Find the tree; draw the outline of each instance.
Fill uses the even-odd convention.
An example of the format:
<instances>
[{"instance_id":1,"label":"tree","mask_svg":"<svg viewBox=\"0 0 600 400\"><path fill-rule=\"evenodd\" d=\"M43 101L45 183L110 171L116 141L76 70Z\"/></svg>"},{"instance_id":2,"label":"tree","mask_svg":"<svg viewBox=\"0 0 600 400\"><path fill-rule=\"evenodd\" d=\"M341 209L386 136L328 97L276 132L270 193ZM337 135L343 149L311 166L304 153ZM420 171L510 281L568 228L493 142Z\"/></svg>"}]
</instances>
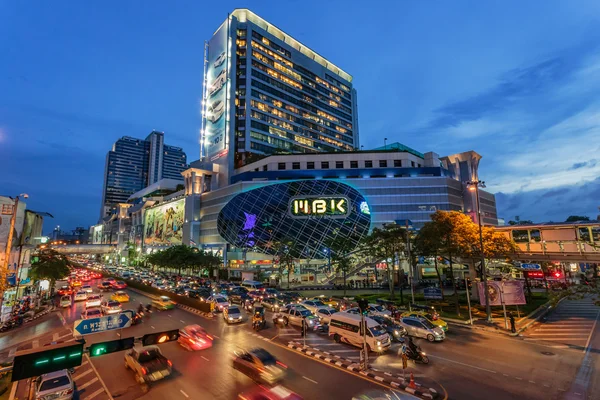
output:
<instances>
[{"instance_id":1,"label":"tree","mask_svg":"<svg viewBox=\"0 0 600 400\"><path fill-rule=\"evenodd\" d=\"M449 226L432 221L424 224L424 225L419 231L414 241L413 251L422 256L434 257L435 268L438 279L439 285L442 290L442 298L443 296L443 284L438 266L438 257L444 253L444 243L446 236L450 235L451 230L451 226Z\"/></svg>"},{"instance_id":2,"label":"tree","mask_svg":"<svg viewBox=\"0 0 600 400\"><path fill-rule=\"evenodd\" d=\"M585 221L589 221L590 219L589 217L585 216L572 215L568 217L565 222L570 222Z\"/></svg>"},{"instance_id":3,"label":"tree","mask_svg":"<svg viewBox=\"0 0 600 400\"><path fill-rule=\"evenodd\" d=\"M202 250L185 245L176 245L163 250L158 251L151 254L147 257L147 261L156 267L164 269L166 268L177 269L180 275L183 270L189 272L203 272L206 270L210 276L213 270L219 266L221 262L221 258L214 255L210 252Z\"/></svg>"},{"instance_id":4,"label":"tree","mask_svg":"<svg viewBox=\"0 0 600 400\"><path fill-rule=\"evenodd\" d=\"M288 290L290 287L290 280L291 272L294 266L294 262L295 258L298 258L297 249L295 245L295 241L287 237L285 237L280 240L276 242L274 242L272 246L275 253L275 256L279 266L279 275L283 280L283 272L287 267L287 284Z\"/></svg>"},{"instance_id":5,"label":"tree","mask_svg":"<svg viewBox=\"0 0 600 400\"><path fill-rule=\"evenodd\" d=\"M374 228L370 234L363 240L364 251L374 257L385 260L387 267L389 282L390 297L394 298L394 279L393 274L395 265L400 253L405 250L406 237L407 233L403 227L395 224L384 224L382 228Z\"/></svg>"},{"instance_id":6,"label":"tree","mask_svg":"<svg viewBox=\"0 0 600 400\"><path fill-rule=\"evenodd\" d=\"M352 259L350 254L354 249L353 241L345 237L335 234L329 239L325 243L328 248L332 264L334 267L337 273L342 273L343 277L344 296L346 295L347 287L346 283L347 275L353 264Z\"/></svg>"},{"instance_id":7,"label":"tree","mask_svg":"<svg viewBox=\"0 0 600 400\"><path fill-rule=\"evenodd\" d=\"M509 220L508 224L511 225L529 225L533 224L533 221L531 220L521 220L517 221Z\"/></svg>"},{"instance_id":8,"label":"tree","mask_svg":"<svg viewBox=\"0 0 600 400\"><path fill-rule=\"evenodd\" d=\"M69 266L70 264L67 258L54 250L49 248L38 251L37 260L31 266L30 272L31 276L34 280L42 280L46 279L50 281L50 288L53 289L56 281L68 276L70 272Z\"/></svg>"}]
</instances>

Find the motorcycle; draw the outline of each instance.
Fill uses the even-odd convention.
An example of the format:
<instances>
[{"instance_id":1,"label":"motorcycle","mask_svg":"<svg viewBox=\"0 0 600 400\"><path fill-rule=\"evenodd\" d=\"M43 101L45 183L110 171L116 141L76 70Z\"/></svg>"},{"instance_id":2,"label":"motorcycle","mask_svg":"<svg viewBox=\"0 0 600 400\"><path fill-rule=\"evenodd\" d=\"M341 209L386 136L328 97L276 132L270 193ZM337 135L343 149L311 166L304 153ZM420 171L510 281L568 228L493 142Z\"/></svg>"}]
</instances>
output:
<instances>
[{"instance_id":1,"label":"motorcycle","mask_svg":"<svg viewBox=\"0 0 600 400\"><path fill-rule=\"evenodd\" d=\"M266 328L266 321L264 313L264 308L260 306L255 307L255 308L252 320L253 329L257 331L261 329Z\"/></svg>"},{"instance_id":2,"label":"motorcycle","mask_svg":"<svg viewBox=\"0 0 600 400\"><path fill-rule=\"evenodd\" d=\"M144 314L143 312L139 312L135 314L132 320L132 325L136 325L141 323L143 322L143 318Z\"/></svg>"},{"instance_id":3,"label":"motorcycle","mask_svg":"<svg viewBox=\"0 0 600 400\"><path fill-rule=\"evenodd\" d=\"M406 350L406 354L408 358L414 360L412 361L419 362L425 364L429 364L429 359L424 351L418 346L416 348L416 352L413 351L410 347L411 346L407 346Z\"/></svg>"}]
</instances>

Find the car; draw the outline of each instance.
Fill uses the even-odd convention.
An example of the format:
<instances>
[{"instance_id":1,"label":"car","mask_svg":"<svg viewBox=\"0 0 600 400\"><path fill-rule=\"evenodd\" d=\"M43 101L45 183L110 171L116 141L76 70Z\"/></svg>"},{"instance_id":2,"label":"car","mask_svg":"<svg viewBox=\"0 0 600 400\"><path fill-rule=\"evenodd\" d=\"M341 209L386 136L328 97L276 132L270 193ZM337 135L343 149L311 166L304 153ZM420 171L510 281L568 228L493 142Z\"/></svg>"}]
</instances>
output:
<instances>
[{"instance_id":1,"label":"car","mask_svg":"<svg viewBox=\"0 0 600 400\"><path fill-rule=\"evenodd\" d=\"M81 319L99 318L102 317L102 310L99 308L93 307L95 308L87 308L83 311L81 315Z\"/></svg>"},{"instance_id":2,"label":"car","mask_svg":"<svg viewBox=\"0 0 600 400\"><path fill-rule=\"evenodd\" d=\"M326 307L326 305L319 300L305 300L300 303L300 304L304 305L309 311L314 312L319 308Z\"/></svg>"},{"instance_id":3,"label":"car","mask_svg":"<svg viewBox=\"0 0 600 400\"><path fill-rule=\"evenodd\" d=\"M360 309L357 307L351 307L353 308L349 308L345 310L343 311L350 314L356 314L360 315Z\"/></svg>"},{"instance_id":4,"label":"car","mask_svg":"<svg viewBox=\"0 0 600 400\"><path fill-rule=\"evenodd\" d=\"M205 331L201 326L195 324L193 325L189 325L179 330L180 336L179 334L178 343L183 347L191 351L206 349L211 347L213 343L214 338Z\"/></svg>"},{"instance_id":5,"label":"car","mask_svg":"<svg viewBox=\"0 0 600 400\"><path fill-rule=\"evenodd\" d=\"M265 349L260 348L256 348L245 352L236 352L233 362L233 368L245 374L255 381L261 383L274 384L282 380L286 375L287 366L279 361Z\"/></svg>"},{"instance_id":6,"label":"car","mask_svg":"<svg viewBox=\"0 0 600 400\"><path fill-rule=\"evenodd\" d=\"M104 314L104 315L117 314L122 312L122 308L121 304L117 301L113 300L103 300L100 306Z\"/></svg>"},{"instance_id":7,"label":"car","mask_svg":"<svg viewBox=\"0 0 600 400\"><path fill-rule=\"evenodd\" d=\"M388 334L392 340L400 342L404 336L405 337L408 334L406 328L389 318L378 315L368 316L385 328Z\"/></svg>"},{"instance_id":8,"label":"car","mask_svg":"<svg viewBox=\"0 0 600 400\"><path fill-rule=\"evenodd\" d=\"M383 306L378 304L368 304L367 311L369 315L379 315L385 317L390 318L392 317L392 313Z\"/></svg>"},{"instance_id":9,"label":"car","mask_svg":"<svg viewBox=\"0 0 600 400\"><path fill-rule=\"evenodd\" d=\"M127 284L125 282L121 281L117 281L111 284L111 285L113 289L122 290L126 288L127 288Z\"/></svg>"},{"instance_id":10,"label":"car","mask_svg":"<svg viewBox=\"0 0 600 400\"><path fill-rule=\"evenodd\" d=\"M281 308L283 305L278 299L273 297L269 297L269 298L264 299L260 304L268 310L272 312L278 312Z\"/></svg>"},{"instance_id":11,"label":"car","mask_svg":"<svg viewBox=\"0 0 600 400\"><path fill-rule=\"evenodd\" d=\"M83 275L83 276L81 280L84 282L88 282L92 280L92 276L90 274L87 274Z\"/></svg>"},{"instance_id":12,"label":"car","mask_svg":"<svg viewBox=\"0 0 600 400\"><path fill-rule=\"evenodd\" d=\"M107 281L104 281L97 285L97 288L101 291L109 291L112 289L112 285L111 282Z\"/></svg>"},{"instance_id":13,"label":"car","mask_svg":"<svg viewBox=\"0 0 600 400\"><path fill-rule=\"evenodd\" d=\"M213 68L216 68L223 64L226 59L226 52L224 51L220 53L220 54L215 60L213 64Z\"/></svg>"},{"instance_id":14,"label":"car","mask_svg":"<svg viewBox=\"0 0 600 400\"><path fill-rule=\"evenodd\" d=\"M38 400L45 400L49 399L58 400L69 400L73 399L74 393L74 382L68 370L65 369L41 375L35 379L35 394L34 398Z\"/></svg>"},{"instance_id":15,"label":"car","mask_svg":"<svg viewBox=\"0 0 600 400\"><path fill-rule=\"evenodd\" d=\"M305 320L309 328L313 328L318 325L319 319L310 312L310 311L303 307L286 307L279 312L275 314L273 320L275 326L280 323L286 326L290 324L300 327L302 326L302 321Z\"/></svg>"},{"instance_id":16,"label":"car","mask_svg":"<svg viewBox=\"0 0 600 400\"><path fill-rule=\"evenodd\" d=\"M172 362L165 357L161 352L158 346L152 345L151 346L135 347L125 354L125 368L134 371L138 383L147 383L159 380L171 375L172 371Z\"/></svg>"},{"instance_id":17,"label":"car","mask_svg":"<svg viewBox=\"0 0 600 400\"><path fill-rule=\"evenodd\" d=\"M291 291L282 292L293 300L291 301L293 302L300 303L304 298L300 293Z\"/></svg>"},{"instance_id":18,"label":"car","mask_svg":"<svg viewBox=\"0 0 600 400\"><path fill-rule=\"evenodd\" d=\"M86 308L91 307L100 306L102 301L102 296L98 295L90 295L92 296L88 296L86 301L85 306Z\"/></svg>"},{"instance_id":19,"label":"car","mask_svg":"<svg viewBox=\"0 0 600 400\"><path fill-rule=\"evenodd\" d=\"M105 280L108 282L112 284L112 283L116 281L117 280L113 277L109 277Z\"/></svg>"},{"instance_id":20,"label":"car","mask_svg":"<svg viewBox=\"0 0 600 400\"><path fill-rule=\"evenodd\" d=\"M209 88L209 97L211 97L221 90L221 88L225 85L227 78L227 73L226 69L223 69L210 85Z\"/></svg>"},{"instance_id":21,"label":"car","mask_svg":"<svg viewBox=\"0 0 600 400\"><path fill-rule=\"evenodd\" d=\"M220 119L223 116L225 107L224 104L225 103L221 100L216 100L207 107L207 118L210 122L214 123Z\"/></svg>"},{"instance_id":22,"label":"car","mask_svg":"<svg viewBox=\"0 0 600 400\"><path fill-rule=\"evenodd\" d=\"M73 294L73 290L68 286L64 285L60 287L57 292L59 296L71 295Z\"/></svg>"},{"instance_id":23,"label":"car","mask_svg":"<svg viewBox=\"0 0 600 400\"><path fill-rule=\"evenodd\" d=\"M79 291L75 293L74 297L74 301L83 301L87 300L88 296L88 293L83 291Z\"/></svg>"},{"instance_id":24,"label":"car","mask_svg":"<svg viewBox=\"0 0 600 400\"><path fill-rule=\"evenodd\" d=\"M242 322L243 318L240 308L237 306L230 306L223 309L223 318L228 324L233 323L238 323Z\"/></svg>"},{"instance_id":25,"label":"car","mask_svg":"<svg viewBox=\"0 0 600 400\"><path fill-rule=\"evenodd\" d=\"M443 330L439 327L434 325L426 319L410 317L404 317L399 320L400 325L406 328L408 335L411 336L425 338L430 342L439 341L443 341L445 338L445 334Z\"/></svg>"},{"instance_id":26,"label":"car","mask_svg":"<svg viewBox=\"0 0 600 400\"><path fill-rule=\"evenodd\" d=\"M245 392L241 393L238 397L239 400L302 400L303 398L296 393L280 385L278 385L273 387L259 386Z\"/></svg>"},{"instance_id":27,"label":"car","mask_svg":"<svg viewBox=\"0 0 600 400\"><path fill-rule=\"evenodd\" d=\"M332 315L338 312L335 308L324 306L326 307L320 307L316 309L315 315L320 318L319 319L321 324L329 324Z\"/></svg>"},{"instance_id":28,"label":"car","mask_svg":"<svg viewBox=\"0 0 600 400\"><path fill-rule=\"evenodd\" d=\"M434 325L440 327L444 332L448 332L448 324L444 320L440 319L437 313L433 313L426 311L415 311L411 311L405 312L401 314L401 317L405 317L422 318L427 320Z\"/></svg>"},{"instance_id":29,"label":"car","mask_svg":"<svg viewBox=\"0 0 600 400\"><path fill-rule=\"evenodd\" d=\"M208 298L207 301L213 303L214 305L214 309L221 312L230 305L228 301L224 296L220 295L216 295Z\"/></svg>"},{"instance_id":30,"label":"car","mask_svg":"<svg viewBox=\"0 0 600 400\"><path fill-rule=\"evenodd\" d=\"M332 297L330 297L323 295L318 296L314 297L310 300L318 300L330 307L338 309L340 302Z\"/></svg>"},{"instance_id":31,"label":"car","mask_svg":"<svg viewBox=\"0 0 600 400\"><path fill-rule=\"evenodd\" d=\"M211 294L210 290L209 290L205 288L201 288L197 289L193 289L189 291L188 292L188 297L200 300L200 301L204 301L208 298L209 298Z\"/></svg>"},{"instance_id":32,"label":"car","mask_svg":"<svg viewBox=\"0 0 600 400\"><path fill-rule=\"evenodd\" d=\"M80 289L81 290L86 292L90 294L93 293L93 287L92 289L91 285L82 285Z\"/></svg>"},{"instance_id":33,"label":"car","mask_svg":"<svg viewBox=\"0 0 600 400\"><path fill-rule=\"evenodd\" d=\"M128 302L129 302L130 299L128 294L126 292L122 291L117 291L111 295L111 300L117 301L121 303Z\"/></svg>"},{"instance_id":34,"label":"car","mask_svg":"<svg viewBox=\"0 0 600 400\"><path fill-rule=\"evenodd\" d=\"M82 284L81 280L77 279L71 281L71 286L75 288L75 287L79 287L83 285Z\"/></svg>"},{"instance_id":35,"label":"car","mask_svg":"<svg viewBox=\"0 0 600 400\"><path fill-rule=\"evenodd\" d=\"M265 288L264 291L265 296L270 297L277 297L281 294L280 293L277 289L271 288Z\"/></svg>"},{"instance_id":36,"label":"car","mask_svg":"<svg viewBox=\"0 0 600 400\"><path fill-rule=\"evenodd\" d=\"M167 310L174 309L175 307L175 302L172 301L169 297L165 296L160 296L159 298L152 301L152 306L157 309L160 310Z\"/></svg>"},{"instance_id":37,"label":"car","mask_svg":"<svg viewBox=\"0 0 600 400\"><path fill-rule=\"evenodd\" d=\"M248 296L249 296L255 301L262 301L265 297L264 293L259 290L253 290L248 292Z\"/></svg>"},{"instance_id":38,"label":"car","mask_svg":"<svg viewBox=\"0 0 600 400\"><path fill-rule=\"evenodd\" d=\"M65 307L63 308L69 307L72 305L71 298L71 296L67 295L63 296L62 296L60 300L60 307Z\"/></svg>"}]
</instances>

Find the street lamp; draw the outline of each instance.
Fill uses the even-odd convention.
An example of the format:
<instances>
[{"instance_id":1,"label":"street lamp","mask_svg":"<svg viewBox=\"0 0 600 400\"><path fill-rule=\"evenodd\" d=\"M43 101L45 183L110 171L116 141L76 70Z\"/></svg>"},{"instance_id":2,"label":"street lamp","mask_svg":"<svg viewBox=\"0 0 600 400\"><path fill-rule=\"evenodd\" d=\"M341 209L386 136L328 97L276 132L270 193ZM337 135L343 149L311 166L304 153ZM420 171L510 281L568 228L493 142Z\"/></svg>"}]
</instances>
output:
<instances>
[{"instance_id":1,"label":"street lamp","mask_svg":"<svg viewBox=\"0 0 600 400\"><path fill-rule=\"evenodd\" d=\"M491 311L487 281L487 274L485 266L485 260L483 239L482 230L481 216L480 201L479 188L485 188L485 182L477 179L477 180L466 181L467 188L472 192L475 192L476 201L476 205L477 219L479 231L480 250L481 256L482 279L484 286L484 290L486 306L487 322L490 323L492 322Z\"/></svg>"}]
</instances>

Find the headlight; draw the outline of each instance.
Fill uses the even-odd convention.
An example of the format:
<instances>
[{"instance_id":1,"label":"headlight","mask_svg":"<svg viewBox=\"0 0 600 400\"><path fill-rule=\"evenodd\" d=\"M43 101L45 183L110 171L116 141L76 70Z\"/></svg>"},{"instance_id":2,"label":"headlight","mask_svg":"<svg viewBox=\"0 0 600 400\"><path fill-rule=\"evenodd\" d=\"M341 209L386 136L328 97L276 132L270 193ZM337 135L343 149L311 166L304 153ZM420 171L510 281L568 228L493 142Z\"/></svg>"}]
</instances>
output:
<instances>
[{"instance_id":1,"label":"headlight","mask_svg":"<svg viewBox=\"0 0 600 400\"><path fill-rule=\"evenodd\" d=\"M376 343L378 346L381 345L381 341L377 340L379 341L376 341Z\"/></svg>"},{"instance_id":2,"label":"headlight","mask_svg":"<svg viewBox=\"0 0 600 400\"><path fill-rule=\"evenodd\" d=\"M397 330L396 330L393 332L395 336L401 335L399 334L401 333Z\"/></svg>"},{"instance_id":3,"label":"headlight","mask_svg":"<svg viewBox=\"0 0 600 400\"><path fill-rule=\"evenodd\" d=\"M228 318L230 321L234 319L232 317L228 317Z\"/></svg>"}]
</instances>

